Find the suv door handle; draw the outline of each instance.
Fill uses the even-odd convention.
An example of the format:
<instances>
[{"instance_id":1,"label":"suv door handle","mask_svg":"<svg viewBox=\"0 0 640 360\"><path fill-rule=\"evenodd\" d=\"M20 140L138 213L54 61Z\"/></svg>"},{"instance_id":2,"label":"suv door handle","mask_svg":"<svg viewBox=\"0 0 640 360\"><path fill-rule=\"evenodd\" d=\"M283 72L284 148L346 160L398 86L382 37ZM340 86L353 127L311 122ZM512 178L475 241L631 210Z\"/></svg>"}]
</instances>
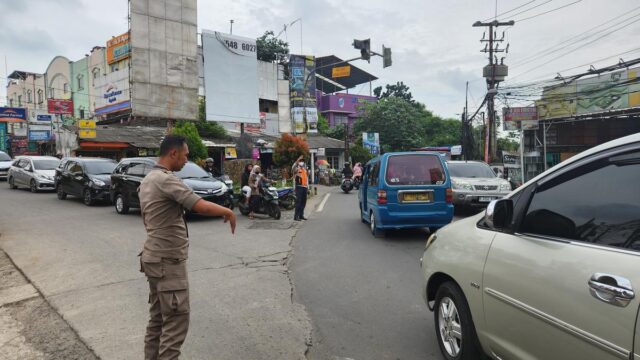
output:
<instances>
[{"instance_id":1,"label":"suv door handle","mask_svg":"<svg viewBox=\"0 0 640 360\"><path fill-rule=\"evenodd\" d=\"M635 296L631 283L628 279L614 275L602 273L595 273L588 282L589 286L589 290L592 296L601 301L620 307L626 307Z\"/></svg>"}]
</instances>

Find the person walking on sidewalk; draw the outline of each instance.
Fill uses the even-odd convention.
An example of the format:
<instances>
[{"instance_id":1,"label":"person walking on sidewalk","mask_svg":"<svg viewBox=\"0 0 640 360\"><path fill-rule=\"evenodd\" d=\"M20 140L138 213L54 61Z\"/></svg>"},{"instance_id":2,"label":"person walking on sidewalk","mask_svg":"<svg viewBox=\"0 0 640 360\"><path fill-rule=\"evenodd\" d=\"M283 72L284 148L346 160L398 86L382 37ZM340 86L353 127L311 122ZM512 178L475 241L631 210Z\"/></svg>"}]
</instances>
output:
<instances>
[{"instance_id":1,"label":"person walking on sidewalk","mask_svg":"<svg viewBox=\"0 0 640 360\"><path fill-rule=\"evenodd\" d=\"M181 136L167 135L160 144L160 155L157 164L144 179L139 187L139 195L142 218L147 234L143 250L140 254L141 271L146 275L149 285L150 318L146 331L144 351L145 359L152 360L179 359L180 349L188 333L190 315L188 275L186 263L189 243L187 226L184 216L185 209L207 216L223 216L225 222L230 222L231 232L235 232L236 218L233 212L226 208L204 200L197 195L172 172L181 170L187 162L189 151L185 138Z\"/></svg>"},{"instance_id":2,"label":"person walking on sidewalk","mask_svg":"<svg viewBox=\"0 0 640 360\"><path fill-rule=\"evenodd\" d=\"M296 203L294 217L294 221L307 220L304 216L304 211L306 206L308 190L308 184L309 176L306 168L304 162L302 154L298 159L297 167L296 165L295 170L295 183Z\"/></svg>"}]
</instances>

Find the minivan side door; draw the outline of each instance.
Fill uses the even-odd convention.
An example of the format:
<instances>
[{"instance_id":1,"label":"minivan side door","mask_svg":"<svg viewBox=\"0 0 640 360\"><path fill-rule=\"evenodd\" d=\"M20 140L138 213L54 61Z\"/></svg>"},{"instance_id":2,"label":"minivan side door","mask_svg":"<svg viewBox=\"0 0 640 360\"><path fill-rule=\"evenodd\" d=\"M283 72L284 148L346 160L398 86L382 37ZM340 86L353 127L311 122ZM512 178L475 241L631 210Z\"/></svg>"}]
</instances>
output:
<instances>
[{"instance_id":1,"label":"minivan side door","mask_svg":"<svg viewBox=\"0 0 640 360\"><path fill-rule=\"evenodd\" d=\"M531 197L525 196L523 211L516 210L516 232L512 234L497 232L486 261L483 279L483 292L487 338L492 351L500 358L539 359L628 359L632 350L635 324L640 304L640 270L640 193L636 184L640 176L640 148L627 148L594 155L542 179L530 189Z\"/></svg>"},{"instance_id":2,"label":"minivan side door","mask_svg":"<svg viewBox=\"0 0 640 360\"><path fill-rule=\"evenodd\" d=\"M378 191L380 172L380 168L381 160L371 164L369 173L368 178L368 182L366 188L366 200L365 198L366 205L365 214L368 219L368 215L372 209L376 209L378 205L377 201L378 195Z\"/></svg>"},{"instance_id":3,"label":"minivan side door","mask_svg":"<svg viewBox=\"0 0 640 360\"><path fill-rule=\"evenodd\" d=\"M127 167L123 176L123 192L126 199L130 206L135 207L139 207L139 199L137 190L142 180L148 171L147 166L144 162L139 162L137 163L132 163Z\"/></svg>"}]
</instances>

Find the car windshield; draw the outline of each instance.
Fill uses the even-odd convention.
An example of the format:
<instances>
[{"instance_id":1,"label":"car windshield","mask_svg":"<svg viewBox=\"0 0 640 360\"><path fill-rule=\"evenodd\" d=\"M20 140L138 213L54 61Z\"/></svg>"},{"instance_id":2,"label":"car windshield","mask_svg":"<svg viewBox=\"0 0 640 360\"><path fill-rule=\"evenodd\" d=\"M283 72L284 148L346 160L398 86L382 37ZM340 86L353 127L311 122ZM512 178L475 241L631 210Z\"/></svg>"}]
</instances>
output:
<instances>
[{"instance_id":1,"label":"car windshield","mask_svg":"<svg viewBox=\"0 0 640 360\"><path fill-rule=\"evenodd\" d=\"M59 164L61 160L46 159L42 159L44 160L33 160L33 162L35 170L55 170Z\"/></svg>"},{"instance_id":2,"label":"car windshield","mask_svg":"<svg viewBox=\"0 0 640 360\"><path fill-rule=\"evenodd\" d=\"M85 162L85 167L88 174L96 175L107 174L111 174L117 165L116 161L105 161L99 160L101 161L89 161Z\"/></svg>"},{"instance_id":3,"label":"car windshield","mask_svg":"<svg viewBox=\"0 0 640 360\"><path fill-rule=\"evenodd\" d=\"M188 162L180 171L175 173L179 178L184 179L203 178L207 178L211 176L200 167L194 163Z\"/></svg>"},{"instance_id":4,"label":"car windshield","mask_svg":"<svg viewBox=\"0 0 640 360\"><path fill-rule=\"evenodd\" d=\"M11 161L11 159L6 153L2 152L0 152L0 161Z\"/></svg>"},{"instance_id":5,"label":"car windshield","mask_svg":"<svg viewBox=\"0 0 640 360\"><path fill-rule=\"evenodd\" d=\"M398 155L390 156L388 161L386 173L386 182L390 185L438 185L444 183L445 179L443 168L440 160L437 155Z\"/></svg>"},{"instance_id":6,"label":"car windshield","mask_svg":"<svg viewBox=\"0 0 640 360\"><path fill-rule=\"evenodd\" d=\"M496 174L493 172L489 166L483 163L448 163L448 167L450 176L454 177L471 178L495 178Z\"/></svg>"}]
</instances>

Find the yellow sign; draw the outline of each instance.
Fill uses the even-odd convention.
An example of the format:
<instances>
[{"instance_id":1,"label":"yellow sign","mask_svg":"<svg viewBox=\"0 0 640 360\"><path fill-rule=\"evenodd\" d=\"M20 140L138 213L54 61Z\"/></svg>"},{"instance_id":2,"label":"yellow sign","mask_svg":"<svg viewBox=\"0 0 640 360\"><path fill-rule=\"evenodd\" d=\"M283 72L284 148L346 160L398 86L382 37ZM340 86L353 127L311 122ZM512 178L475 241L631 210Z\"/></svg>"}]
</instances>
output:
<instances>
[{"instance_id":1,"label":"yellow sign","mask_svg":"<svg viewBox=\"0 0 640 360\"><path fill-rule=\"evenodd\" d=\"M96 127L96 121L94 120L79 120L78 123L78 127L82 129L95 129Z\"/></svg>"},{"instance_id":2,"label":"yellow sign","mask_svg":"<svg viewBox=\"0 0 640 360\"><path fill-rule=\"evenodd\" d=\"M237 157L237 155L236 148L231 147L227 147L226 149L225 147L225 159L236 159Z\"/></svg>"},{"instance_id":3,"label":"yellow sign","mask_svg":"<svg viewBox=\"0 0 640 360\"><path fill-rule=\"evenodd\" d=\"M332 68L332 78L347 77L349 77L351 68L349 65L345 65L347 66L336 67Z\"/></svg>"},{"instance_id":4,"label":"yellow sign","mask_svg":"<svg viewBox=\"0 0 640 360\"><path fill-rule=\"evenodd\" d=\"M92 138L96 138L96 130L80 129L79 128L78 137L81 138L85 139Z\"/></svg>"}]
</instances>

